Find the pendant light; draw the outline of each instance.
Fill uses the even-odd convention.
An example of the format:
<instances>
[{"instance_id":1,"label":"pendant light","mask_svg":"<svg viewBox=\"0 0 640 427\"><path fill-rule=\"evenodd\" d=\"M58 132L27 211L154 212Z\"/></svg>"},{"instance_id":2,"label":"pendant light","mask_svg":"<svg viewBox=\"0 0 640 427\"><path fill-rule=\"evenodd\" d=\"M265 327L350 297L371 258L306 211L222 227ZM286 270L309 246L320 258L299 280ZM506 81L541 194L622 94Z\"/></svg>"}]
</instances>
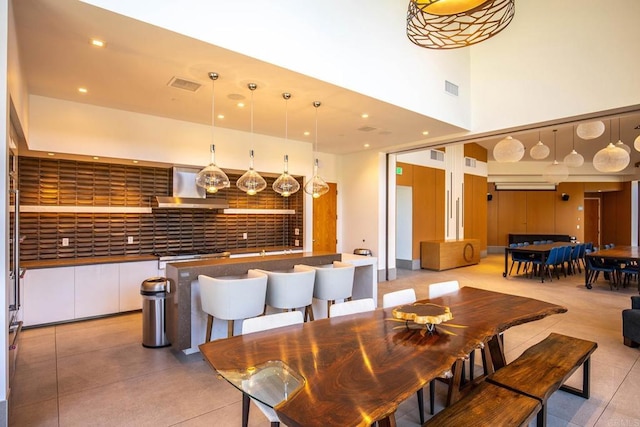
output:
<instances>
[{"instance_id":1,"label":"pendant light","mask_svg":"<svg viewBox=\"0 0 640 427\"><path fill-rule=\"evenodd\" d=\"M597 152L593 159L593 165L596 170L605 173L609 173L618 172L626 168L630 161L630 155L624 149L617 147L611 142L606 147ZM611 120L609 126L609 139L611 140Z\"/></svg>"},{"instance_id":2,"label":"pendant light","mask_svg":"<svg viewBox=\"0 0 640 427\"><path fill-rule=\"evenodd\" d=\"M207 193L213 194L214 193L221 189L230 187L230 182L228 176L219 168L215 165L215 147L214 143L215 129L215 115L214 111L215 99L214 89L215 83L219 76L216 72L210 72L208 75L212 82L212 104L211 112L212 116L211 137L211 143L210 147L211 155L211 160L209 165L196 174L196 185L205 189Z\"/></svg>"},{"instance_id":3,"label":"pendant light","mask_svg":"<svg viewBox=\"0 0 640 427\"><path fill-rule=\"evenodd\" d=\"M536 160L541 160L546 158L550 154L550 150L549 147L542 143L540 136L540 131L539 134L539 140L537 144L533 146L530 150L530 157Z\"/></svg>"},{"instance_id":4,"label":"pendant light","mask_svg":"<svg viewBox=\"0 0 640 427\"><path fill-rule=\"evenodd\" d=\"M626 152L630 154L631 150L629 146L625 144L621 141L620 124L620 117L618 120L618 141L615 145L616 147L624 149Z\"/></svg>"},{"instance_id":5,"label":"pendant light","mask_svg":"<svg viewBox=\"0 0 640 427\"><path fill-rule=\"evenodd\" d=\"M265 180L261 177L259 173L254 170L254 150L250 149L250 165L248 170L237 180L236 185L239 189L250 195L254 195L266 188L267 184ZM253 146L254 131L253 128L253 113L254 107L253 98L253 94L257 86L255 83L249 83L248 87L251 92L251 145Z\"/></svg>"},{"instance_id":6,"label":"pendant light","mask_svg":"<svg viewBox=\"0 0 640 427\"><path fill-rule=\"evenodd\" d=\"M634 143L634 147L636 151L640 151L640 135L639 135L635 138Z\"/></svg>"},{"instance_id":7,"label":"pendant light","mask_svg":"<svg viewBox=\"0 0 640 427\"><path fill-rule=\"evenodd\" d=\"M564 163L569 167L579 167L583 165L584 161L584 157L575 150L575 137L576 131L575 126L572 131L572 138L573 148L571 152L567 155L566 155L564 159Z\"/></svg>"},{"instance_id":8,"label":"pendant light","mask_svg":"<svg viewBox=\"0 0 640 427\"><path fill-rule=\"evenodd\" d=\"M288 197L292 194L296 193L300 188L298 181L288 174L288 155L285 154L284 159L284 171L276 180L273 184L272 187L274 191L280 194L284 197ZM291 93L283 93L282 96L285 101L285 144L288 139L288 101L291 97Z\"/></svg>"},{"instance_id":9,"label":"pendant light","mask_svg":"<svg viewBox=\"0 0 640 427\"><path fill-rule=\"evenodd\" d=\"M510 136L508 136L497 143L493 150L493 154L496 161L502 163L514 162L518 162L524 155L525 149L523 144L519 140L515 139Z\"/></svg>"},{"instance_id":10,"label":"pendant light","mask_svg":"<svg viewBox=\"0 0 640 427\"><path fill-rule=\"evenodd\" d=\"M588 140L597 138L603 134L605 130L605 124L601 121L593 121L595 122L582 123L577 126L576 134L582 139Z\"/></svg>"},{"instance_id":11,"label":"pendant light","mask_svg":"<svg viewBox=\"0 0 640 427\"><path fill-rule=\"evenodd\" d=\"M313 198L318 198L325 194L329 191L329 187L325 180L318 175L318 158L315 156L313 176L311 180L307 182L303 190L308 194L312 195ZM322 103L318 101L314 101L313 105L315 108L315 140L314 155L317 156L318 132L318 118L317 120L318 109Z\"/></svg>"},{"instance_id":12,"label":"pendant light","mask_svg":"<svg viewBox=\"0 0 640 427\"><path fill-rule=\"evenodd\" d=\"M554 160L552 164L546 167L543 173L543 177L546 181L550 183L557 184L567 179L569 174L568 167L563 163L558 162L556 158L556 134L557 130L554 129Z\"/></svg>"}]
</instances>

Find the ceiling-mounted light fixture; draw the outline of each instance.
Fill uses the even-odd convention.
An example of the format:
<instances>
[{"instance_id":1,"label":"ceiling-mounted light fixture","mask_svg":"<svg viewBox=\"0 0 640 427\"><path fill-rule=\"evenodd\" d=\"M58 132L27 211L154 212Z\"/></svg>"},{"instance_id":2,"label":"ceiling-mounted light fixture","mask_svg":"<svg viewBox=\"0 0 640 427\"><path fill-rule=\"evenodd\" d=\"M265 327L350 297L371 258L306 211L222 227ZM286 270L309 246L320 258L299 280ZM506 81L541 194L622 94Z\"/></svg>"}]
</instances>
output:
<instances>
[{"instance_id":1,"label":"ceiling-mounted light fixture","mask_svg":"<svg viewBox=\"0 0 640 427\"><path fill-rule=\"evenodd\" d=\"M497 34L509 25L515 13L515 0L410 0L407 16L407 35L410 41L419 46L432 49L452 49L464 47L481 42Z\"/></svg>"},{"instance_id":2,"label":"ceiling-mounted light fixture","mask_svg":"<svg viewBox=\"0 0 640 427\"><path fill-rule=\"evenodd\" d=\"M284 171L276 180L273 184L272 187L274 191L280 194L284 197L288 197L292 194L296 193L300 188L298 181L288 174L288 155L285 154L284 159ZM291 93L283 93L282 96L285 101L285 144L288 139L288 101L291 97Z\"/></svg>"},{"instance_id":3,"label":"ceiling-mounted light fixture","mask_svg":"<svg viewBox=\"0 0 640 427\"><path fill-rule=\"evenodd\" d=\"M637 150L635 151L640 151L640 135L639 135L635 138L634 143L634 148Z\"/></svg>"},{"instance_id":4,"label":"ceiling-mounted light fixture","mask_svg":"<svg viewBox=\"0 0 640 427\"><path fill-rule=\"evenodd\" d=\"M618 172L626 168L630 161L630 155L624 149L617 147L610 141L606 148L604 148L597 152L593 159L593 165L596 170L605 173L609 173ZM611 141L611 120L609 126L609 138Z\"/></svg>"},{"instance_id":5,"label":"ceiling-mounted light fixture","mask_svg":"<svg viewBox=\"0 0 640 427\"><path fill-rule=\"evenodd\" d=\"M550 151L549 147L542 143L540 135L540 131L539 134L539 140L537 144L533 146L530 150L530 157L536 160L540 160L544 159L549 156Z\"/></svg>"},{"instance_id":6,"label":"ceiling-mounted light fixture","mask_svg":"<svg viewBox=\"0 0 640 427\"><path fill-rule=\"evenodd\" d=\"M250 195L254 195L266 188L267 184L260 174L254 170L254 150L250 149L250 165L248 170L237 180L236 185L239 189ZM251 144L253 148L254 129L253 128L253 113L254 111L253 94L257 86L255 83L249 83L248 87L251 92L251 110L250 114L251 128Z\"/></svg>"},{"instance_id":7,"label":"ceiling-mounted light fixture","mask_svg":"<svg viewBox=\"0 0 640 427\"><path fill-rule=\"evenodd\" d=\"M556 156L556 134L557 130L554 129L554 160L552 164L548 165L545 169L543 173L543 177L546 181L550 183L557 184L567 179L569 175L568 167L563 163L558 162Z\"/></svg>"},{"instance_id":8,"label":"ceiling-mounted light fixture","mask_svg":"<svg viewBox=\"0 0 640 427\"><path fill-rule=\"evenodd\" d=\"M515 139L508 135L507 137L498 142L494 147L493 152L494 157L497 162L505 163L512 162L516 162L522 159L524 155L525 149L523 144L519 140Z\"/></svg>"},{"instance_id":9,"label":"ceiling-mounted light fixture","mask_svg":"<svg viewBox=\"0 0 640 427\"><path fill-rule=\"evenodd\" d=\"M616 147L624 149L626 152L630 154L631 150L629 146L625 144L621 141L620 124L620 118L618 118L618 141L615 145Z\"/></svg>"},{"instance_id":10,"label":"ceiling-mounted light fixture","mask_svg":"<svg viewBox=\"0 0 640 427\"><path fill-rule=\"evenodd\" d=\"M572 131L572 138L573 148L571 152L564 157L564 163L569 167L579 167L583 165L584 161L584 157L575 150L575 136L576 132L574 127Z\"/></svg>"},{"instance_id":11,"label":"ceiling-mounted light fixture","mask_svg":"<svg viewBox=\"0 0 640 427\"><path fill-rule=\"evenodd\" d=\"M325 194L329 191L329 187L325 180L318 175L318 160L317 155L318 133L318 109L322 103L318 101L314 101L313 105L315 108L315 137L314 158L315 156L313 175L312 179L307 182L303 190L308 194L312 195L313 198L318 198Z\"/></svg>"},{"instance_id":12,"label":"ceiling-mounted light fixture","mask_svg":"<svg viewBox=\"0 0 640 427\"><path fill-rule=\"evenodd\" d=\"M577 126L576 133L581 139L588 140L597 138L603 134L605 130L605 124L601 121L594 121L592 122L582 123Z\"/></svg>"},{"instance_id":13,"label":"ceiling-mounted light fixture","mask_svg":"<svg viewBox=\"0 0 640 427\"><path fill-rule=\"evenodd\" d=\"M205 189L207 193L215 193L221 189L230 187L230 182L228 177L215 163L215 146L214 142L215 132L215 114L214 110L215 102L215 95L214 91L215 83L219 76L216 72L210 72L208 75L212 82L212 102L211 115L212 119L211 134L211 143L210 147L211 155L211 160L209 165L196 174L196 185Z\"/></svg>"}]
</instances>

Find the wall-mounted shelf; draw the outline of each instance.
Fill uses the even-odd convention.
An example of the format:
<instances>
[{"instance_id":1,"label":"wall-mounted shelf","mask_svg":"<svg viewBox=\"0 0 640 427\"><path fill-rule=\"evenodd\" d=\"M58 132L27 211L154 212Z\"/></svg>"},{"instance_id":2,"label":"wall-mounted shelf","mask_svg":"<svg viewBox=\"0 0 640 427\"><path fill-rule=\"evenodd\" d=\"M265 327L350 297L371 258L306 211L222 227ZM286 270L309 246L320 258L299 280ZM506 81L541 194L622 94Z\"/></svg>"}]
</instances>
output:
<instances>
[{"instance_id":1,"label":"wall-mounted shelf","mask_svg":"<svg viewBox=\"0 0 640 427\"><path fill-rule=\"evenodd\" d=\"M152 211L151 207L138 207L116 206L79 206L73 205L71 206L67 205L63 206L57 205L20 205L20 212L41 213L151 213Z\"/></svg>"},{"instance_id":2,"label":"wall-mounted shelf","mask_svg":"<svg viewBox=\"0 0 640 427\"><path fill-rule=\"evenodd\" d=\"M227 214L276 214L295 215L295 209L242 209L228 208L222 210L222 213Z\"/></svg>"}]
</instances>

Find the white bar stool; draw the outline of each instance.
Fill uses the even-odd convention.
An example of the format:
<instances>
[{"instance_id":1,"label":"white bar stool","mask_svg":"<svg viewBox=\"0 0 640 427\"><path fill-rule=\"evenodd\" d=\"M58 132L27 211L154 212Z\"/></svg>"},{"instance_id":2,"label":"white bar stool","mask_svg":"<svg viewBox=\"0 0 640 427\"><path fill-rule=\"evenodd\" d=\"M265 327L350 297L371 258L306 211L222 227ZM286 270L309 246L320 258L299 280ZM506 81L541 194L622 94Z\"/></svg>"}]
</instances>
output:
<instances>
[{"instance_id":1,"label":"white bar stool","mask_svg":"<svg viewBox=\"0 0 640 427\"><path fill-rule=\"evenodd\" d=\"M287 310L293 310L304 307L304 317L305 321L313 321L314 318L312 306L314 290L315 276L315 270L302 269L295 265L293 270L285 271L270 271L257 269L249 270L262 273L268 276L267 284L266 299L265 304L276 309Z\"/></svg>"}]
</instances>

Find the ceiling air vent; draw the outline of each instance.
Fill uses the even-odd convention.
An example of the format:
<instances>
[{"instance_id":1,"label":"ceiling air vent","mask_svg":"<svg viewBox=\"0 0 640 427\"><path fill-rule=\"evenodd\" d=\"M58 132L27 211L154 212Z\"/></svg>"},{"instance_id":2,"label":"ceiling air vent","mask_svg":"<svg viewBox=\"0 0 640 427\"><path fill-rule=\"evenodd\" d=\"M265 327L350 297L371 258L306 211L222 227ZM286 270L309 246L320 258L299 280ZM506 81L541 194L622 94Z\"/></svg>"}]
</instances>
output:
<instances>
[{"instance_id":1,"label":"ceiling air vent","mask_svg":"<svg viewBox=\"0 0 640 427\"><path fill-rule=\"evenodd\" d=\"M364 127L358 128L359 131L368 132L375 130L377 129L374 127L366 126L362 126Z\"/></svg>"},{"instance_id":2,"label":"ceiling air vent","mask_svg":"<svg viewBox=\"0 0 640 427\"><path fill-rule=\"evenodd\" d=\"M169 81L168 86L192 92L196 92L202 85L200 83L173 76L174 77Z\"/></svg>"},{"instance_id":3,"label":"ceiling air vent","mask_svg":"<svg viewBox=\"0 0 640 427\"><path fill-rule=\"evenodd\" d=\"M444 160L444 152L443 152L439 150L430 150L430 159L432 160L439 161L443 162Z\"/></svg>"},{"instance_id":4,"label":"ceiling air vent","mask_svg":"<svg viewBox=\"0 0 640 427\"><path fill-rule=\"evenodd\" d=\"M445 92L446 92L454 96L458 96L459 87L455 84L446 80L445 81Z\"/></svg>"},{"instance_id":5,"label":"ceiling air vent","mask_svg":"<svg viewBox=\"0 0 640 427\"><path fill-rule=\"evenodd\" d=\"M468 157L465 157L465 166L467 167L476 168L476 159Z\"/></svg>"}]
</instances>

